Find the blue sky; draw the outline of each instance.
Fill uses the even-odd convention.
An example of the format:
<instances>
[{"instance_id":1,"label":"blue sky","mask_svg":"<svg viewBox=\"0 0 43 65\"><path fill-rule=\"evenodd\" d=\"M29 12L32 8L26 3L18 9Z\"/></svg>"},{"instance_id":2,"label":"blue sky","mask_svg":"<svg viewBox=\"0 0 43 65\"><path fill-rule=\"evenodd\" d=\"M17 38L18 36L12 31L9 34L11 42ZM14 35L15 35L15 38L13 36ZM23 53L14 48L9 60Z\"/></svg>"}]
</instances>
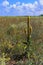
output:
<instances>
[{"instance_id":1,"label":"blue sky","mask_svg":"<svg viewBox=\"0 0 43 65\"><path fill-rule=\"evenodd\" d=\"M0 16L37 16L41 14L43 14L43 0L0 0Z\"/></svg>"}]
</instances>

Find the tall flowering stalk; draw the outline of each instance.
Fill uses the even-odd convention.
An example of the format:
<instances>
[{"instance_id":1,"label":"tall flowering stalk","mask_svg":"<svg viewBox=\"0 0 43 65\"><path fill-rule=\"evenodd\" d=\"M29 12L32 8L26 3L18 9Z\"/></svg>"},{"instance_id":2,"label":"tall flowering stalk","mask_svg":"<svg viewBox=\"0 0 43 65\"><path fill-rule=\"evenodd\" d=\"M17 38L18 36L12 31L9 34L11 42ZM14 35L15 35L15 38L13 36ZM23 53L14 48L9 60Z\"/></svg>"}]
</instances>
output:
<instances>
[{"instance_id":1,"label":"tall flowering stalk","mask_svg":"<svg viewBox=\"0 0 43 65\"><path fill-rule=\"evenodd\" d=\"M32 28L30 24L30 17L31 16L27 17L27 49L29 52L29 46L31 42L31 40L30 42L31 36Z\"/></svg>"}]
</instances>

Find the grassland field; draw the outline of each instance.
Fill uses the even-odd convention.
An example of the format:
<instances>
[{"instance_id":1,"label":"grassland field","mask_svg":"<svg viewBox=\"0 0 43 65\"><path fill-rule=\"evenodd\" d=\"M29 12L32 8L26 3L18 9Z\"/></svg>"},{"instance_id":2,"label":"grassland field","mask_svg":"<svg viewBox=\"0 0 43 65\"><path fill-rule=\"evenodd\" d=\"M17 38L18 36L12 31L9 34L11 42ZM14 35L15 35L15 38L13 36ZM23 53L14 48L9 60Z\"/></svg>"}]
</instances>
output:
<instances>
[{"instance_id":1,"label":"grassland field","mask_svg":"<svg viewBox=\"0 0 43 65\"><path fill-rule=\"evenodd\" d=\"M22 16L20 17L19 15L18 17L12 17L12 16L9 16L7 17L7 16L3 17L0 16L0 45L3 42L1 41L2 39L5 39L6 40L7 39L7 40L10 40L13 44L14 40L11 39L11 37L9 35L7 35L7 31L9 29L10 25L13 25L13 24L16 25L17 28L17 30L15 29L15 33L14 34L15 34L15 38L13 37L13 39L15 39L15 42L16 42L16 40L19 40L19 41L26 41L27 40L27 36L26 36L24 30L27 29L27 17L26 16ZM36 57L38 53L43 63L43 16L34 16L32 17L32 16L30 16L30 23L32 27L32 34L31 34L32 48L34 53L36 54ZM16 32L18 36L16 37ZM19 32L17 33L17 31ZM17 37L19 37L19 39ZM13 35L13 32L12 32ZM16 39L15 38L16 38ZM36 58L37 59L37 58ZM40 65L41 65L41 64Z\"/></svg>"}]
</instances>

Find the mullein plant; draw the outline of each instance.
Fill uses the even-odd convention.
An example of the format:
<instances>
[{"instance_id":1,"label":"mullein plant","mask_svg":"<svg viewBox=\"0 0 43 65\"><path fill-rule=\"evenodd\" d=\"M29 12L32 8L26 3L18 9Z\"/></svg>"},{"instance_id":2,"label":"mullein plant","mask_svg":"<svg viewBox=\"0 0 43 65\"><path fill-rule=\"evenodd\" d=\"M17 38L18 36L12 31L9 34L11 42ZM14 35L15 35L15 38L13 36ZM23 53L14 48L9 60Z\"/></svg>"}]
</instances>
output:
<instances>
[{"instance_id":1,"label":"mullein plant","mask_svg":"<svg viewBox=\"0 0 43 65\"><path fill-rule=\"evenodd\" d=\"M30 24L30 15L27 19L27 40L28 44L30 44L30 40L32 31L32 26Z\"/></svg>"},{"instance_id":2,"label":"mullein plant","mask_svg":"<svg viewBox=\"0 0 43 65\"><path fill-rule=\"evenodd\" d=\"M26 48L27 55L29 52L29 47L31 43L31 39L32 27L30 24L30 17L31 16L27 17L27 50Z\"/></svg>"}]
</instances>

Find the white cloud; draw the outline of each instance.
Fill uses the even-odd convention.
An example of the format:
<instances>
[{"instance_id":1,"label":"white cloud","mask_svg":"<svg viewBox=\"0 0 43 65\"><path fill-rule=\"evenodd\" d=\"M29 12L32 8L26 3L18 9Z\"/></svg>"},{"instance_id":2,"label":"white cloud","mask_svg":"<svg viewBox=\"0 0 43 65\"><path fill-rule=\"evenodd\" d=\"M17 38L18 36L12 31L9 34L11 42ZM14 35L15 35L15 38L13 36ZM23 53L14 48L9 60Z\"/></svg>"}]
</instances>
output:
<instances>
[{"instance_id":1,"label":"white cloud","mask_svg":"<svg viewBox=\"0 0 43 65\"><path fill-rule=\"evenodd\" d=\"M14 5L10 5L10 8L16 8L16 4L12 4Z\"/></svg>"},{"instance_id":2,"label":"white cloud","mask_svg":"<svg viewBox=\"0 0 43 65\"><path fill-rule=\"evenodd\" d=\"M43 10L40 10L36 12L33 14L36 16L43 14Z\"/></svg>"},{"instance_id":3,"label":"white cloud","mask_svg":"<svg viewBox=\"0 0 43 65\"><path fill-rule=\"evenodd\" d=\"M14 13L14 9L15 11L16 12L20 15L32 15L30 16L36 15L43 14L43 9L39 7L39 5L38 1L36 1L33 3L24 3L18 2L11 4L6 0L2 2L2 6L6 7L5 8L4 10L7 12L9 12L11 11L12 8ZM40 3L43 7L43 0L39 0Z\"/></svg>"},{"instance_id":4,"label":"white cloud","mask_svg":"<svg viewBox=\"0 0 43 65\"><path fill-rule=\"evenodd\" d=\"M5 7L9 5L9 2L6 0L2 2L2 6L6 6Z\"/></svg>"},{"instance_id":5,"label":"white cloud","mask_svg":"<svg viewBox=\"0 0 43 65\"><path fill-rule=\"evenodd\" d=\"M43 0L39 0L40 4L43 5Z\"/></svg>"},{"instance_id":6,"label":"white cloud","mask_svg":"<svg viewBox=\"0 0 43 65\"><path fill-rule=\"evenodd\" d=\"M38 2L36 0L33 4L31 3L26 3L28 4L22 3L22 6L33 8L37 6L38 4Z\"/></svg>"},{"instance_id":7,"label":"white cloud","mask_svg":"<svg viewBox=\"0 0 43 65\"><path fill-rule=\"evenodd\" d=\"M31 9L33 12L35 9L36 7L37 9L38 3L36 0L33 4L31 3L23 3L17 2L14 4L8 4L10 3L6 0L4 1L3 1L2 5L9 9L10 8L11 9L12 8L20 11L24 10L24 7L26 11L27 10ZM9 5L9 6L8 7L8 5Z\"/></svg>"},{"instance_id":8,"label":"white cloud","mask_svg":"<svg viewBox=\"0 0 43 65\"><path fill-rule=\"evenodd\" d=\"M20 2L16 2L15 4L10 5L10 8L18 8L16 7L20 6Z\"/></svg>"},{"instance_id":9,"label":"white cloud","mask_svg":"<svg viewBox=\"0 0 43 65\"><path fill-rule=\"evenodd\" d=\"M36 0L33 4L31 3L23 3L20 5L16 6L16 9L21 10L19 11L24 10L22 11L26 10L30 10L29 9L33 11L36 10L34 9L38 7L38 2Z\"/></svg>"}]
</instances>

